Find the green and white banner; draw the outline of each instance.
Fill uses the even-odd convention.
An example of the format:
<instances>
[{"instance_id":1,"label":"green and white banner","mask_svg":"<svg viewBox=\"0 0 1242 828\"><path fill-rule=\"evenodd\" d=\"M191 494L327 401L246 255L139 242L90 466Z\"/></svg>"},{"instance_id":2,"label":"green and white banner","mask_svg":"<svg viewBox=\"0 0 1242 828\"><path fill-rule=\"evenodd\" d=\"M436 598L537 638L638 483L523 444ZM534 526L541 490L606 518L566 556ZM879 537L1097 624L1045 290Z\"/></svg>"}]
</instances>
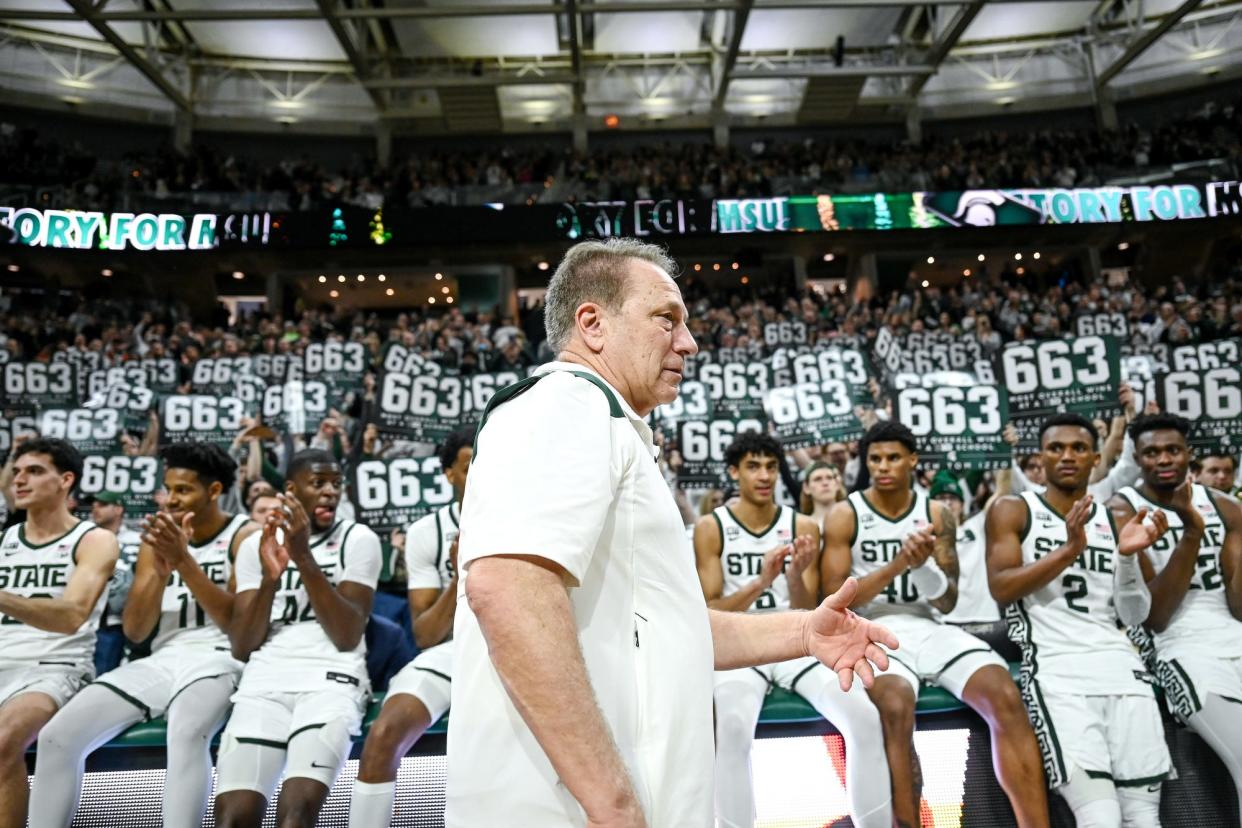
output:
<instances>
[{"instance_id":1,"label":"green and white banner","mask_svg":"<svg viewBox=\"0 0 1242 828\"><path fill-rule=\"evenodd\" d=\"M1230 365L1177 370L1157 375L1154 381L1157 399L1162 410L1187 418L1192 424L1190 443L1197 448L1223 449L1236 455L1242 444L1242 363L1235 362Z\"/></svg>"},{"instance_id":2,"label":"green and white banner","mask_svg":"<svg viewBox=\"0 0 1242 828\"><path fill-rule=\"evenodd\" d=\"M100 455L89 455L84 458L83 474L79 489L81 495L92 496L104 491L121 493L127 516L156 512L155 495L163 485L163 462L157 457L113 454L108 456Z\"/></svg>"},{"instance_id":3,"label":"green and white banner","mask_svg":"<svg viewBox=\"0 0 1242 828\"><path fill-rule=\"evenodd\" d=\"M361 461L353 471L350 491L356 510L356 519L383 535L398 527L403 531L413 521L452 501L453 489L441 473L439 459L433 456L421 458L371 459Z\"/></svg>"},{"instance_id":4,"label":"green and white banner","mask_svg":"<svg viewBox=\"0 0 1242 828\"><path fill-rule=\"evenodd\" d=\"M246 404L237 397L220 397L203 394L190 395L173 395L164 399L161 406L161 427L160 442L165 445L188 442L202 442L214 444L227 449L242 426L242 421L246 414Z\"/></svg>"},{"instance_id":5,"label":"green and white banner","mask_svg":"<svg viewBox=\"0 0 1242 828\"><path fill-rule=\"evenodd\" d=\"M90 409L45 409L36 422L41 436L67 440L84 454L109 454L120 451L120 437L125 425L122 416L123 409L102 407Z\"/></svg>"},{"instance_id":6,"label":"green and white banner","mask_svg":"<svg viewBox=\"0 0 1242 828\"><path fill-rule=\"evenodd\" d=\"M765 424L762 419L748 418L744 419L716 419L709 421L685 421L678 424L675 433L675 440L669 448L676 451L681 465L676 469L678 485L687 488L710 488L727 486L729 481L725 459L725 452L738 433L750 430L764 432Z\"/></svg>"},{"instance_id":7,"label":"green and white banner","mask_svg":"<svg viewBox=\"0 0 1242 828\"><path fill-rule=\"evenodd\" d=\"M764 397L765 409L773 433L787 449L819 445L829 442L853 440L861 436L864 430L856 414L850 387L843 380L827 379L817 382L807 382L772 389Z\"/></svg>"},{"instance_id":8,"label":"green and white banner","mask_svg":"<svg viewBox=\"0 0 1242 828\"><path fill-rule=\"evenodd\" d=\"M922 463L952 471L1005 468L1010 464L1011 449L1001 435L1009 416L1005 387L992 385L937 385L930 387L917 385L903 388L897 392L894 412L898 420L909 427L919 441L919 453Z\"/></svg>"},{"instance_id":9,"label":"green and white banner","mask_svg":"<svg viewBox=\"0 0 1242 828\"><path fill-rule=\"evenodd\" d=\"M518 381L521 377L515 372L484 373L466 376L446 375L416 375L389 371L381 376L372 420L383 435L408 440L437 444L458 428L477 422L488 402L497 390Z\"/></svg>"},{"instance_id":10,"label":"green and white banner","mask_svg":"<svg viewBox=\"0 0 1242 828\"><path fill-rule=\"evenodd\" d=\"M72 408L78 404L78 378L76 366L66 362L7 362L2 367L3 381L0 385L0 408L19 410L29 413L46 408Z\"/></svg>"}]
</instances>

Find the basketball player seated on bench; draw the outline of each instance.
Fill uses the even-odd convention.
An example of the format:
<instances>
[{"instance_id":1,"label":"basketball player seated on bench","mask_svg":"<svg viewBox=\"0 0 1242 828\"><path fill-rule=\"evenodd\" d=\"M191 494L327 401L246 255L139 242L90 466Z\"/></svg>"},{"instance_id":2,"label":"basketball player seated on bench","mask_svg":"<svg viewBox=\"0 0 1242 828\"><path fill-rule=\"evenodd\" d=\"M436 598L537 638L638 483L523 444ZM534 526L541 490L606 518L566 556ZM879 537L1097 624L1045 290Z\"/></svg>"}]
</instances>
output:
<instances>
[{"instance_id":1,"label":"basketball player seated on bench","mask_svg":"<svg viewBox=\"0 0 1242 828\"><path fill-rule=\"evenodd\" d=\"M77 449L65 440L40 438L25 441L14 453L13 505L26 511L26 521L9 527L0 539L0 826L23 826L27 817L28 785L25 754L43 727L93 676L96 632L106 599L106 589L118 557L117 536L71 514L66 503L82 474L83 460Z\"/></svg>"},{"instance_id":2,"label":"basketball player seated on bench","mask_svg":"<svg viewBox=\"0 0 1242 828\"><path fill-rule=\"evenodd\" d=\"M248 661L233 700L234 710L222 737L217 762L216 825L259 827L283 768L285 777L277 808L277 823L284 828L312 827L359 730L370 694L364 635L381 566L380 541L373 531L359 523L335 518L343 484L341 468L332 453L310 448L292 456L281 507L270 514L263 530L248 537L238 552L236 568L237 595L230 635L234 656Z\"/></svg>"},{"instance_id":3,"label":"basketball player seated on bench","mask_svg":"<svg viewBox=\"0 0 1242 828\"><path fill-rule=\"evenodd\" d=\"M1171 529L1140 554L1139 563L1153 600L1145 625L1131 628L1130 633L1164 691L1166 704L1178 719L1207 742L1227 767L1242 803L1242 717L1238 716L1238 699L1242 699L1242 554L1242 506L1225 491L1196 482L1189 474L1191 451L1186 442L1192 423L1174 414L1154 414L1137 417L1129 428L1142 478L1138 486L1123 488L1108 504L1120 532L1143 510L1162 510ZM1215 482L1231 483L1231 476Z\"/></svg>"},{"instance_id":4,"label":"basketball player seated on bench","mask_svg":"<svg viewBox=\"0 0 1242 828\"><path fill-rule=\"evenodd\" d=\"M411 618L415 642L422 651L390 681L382 711L368 731L350 804L350 827L367 828L390 825L399 762L418 739L449 707L453 660L452 626L457 603L457 544L461 505L472 455L474 427L457 430L446 439L439 452L441 468L455 495L452 502L411 525L406 533L405 552Z\"/></svg>"},{"instance_id":5,"label":"basketball player seated on bench","mask_svg":"<svg viewBox=\"0 0 1242 828\"><path fill-rule=\"evenodd\" d=\"M750 612L816 608L819 596L819 528L812 519L774 501L782 448L774 437L749 430L738 435L726 452L727 471L738 487L739 497L698 520L694 533L696 563L706 599L714 609ZM772 685L801 695L840 731L845 741L851 816L857 827L890 828L892 821L891 796L879 716L860 681L844 693L834 673L812 656L759 667L716 672L714 697L716 712L716 808L719 824L728 828L754 825L755 809L750 753L764 698Z\"/></svg>"},{"instance_id":6,"label":"basketball player seated on bench","mask_svg":"<svg viewBox=\"0 0 1242 828\"><path fill-rule=\"evenodd\" d=\"M167 719L167 765L163 801L163 825L172 826L200 825L212 784L210 742L227 717L243 664L232 657L227 632L233 615L232 564L241 542L258 528L245 516L224 513L219 504L235 481L236 464L222 448L204 443L172 444L164 452L164 484L168 497L163 510L147 520L138 555L134 579L123 613L123 627L130 642L148 642L152 655L121 665L87 687L57 714L40 735L30 811L30 828L63 828L71 823L77 806L86 756L133 724L162 716Z\"/></svg>"},{"instance_id":7,"label":"basketball player seated on bench","mask_svg":"<svg viewBox=\"0 0 1242 828\"><path fill-rule=\"evenodd\" d=\"M1158 827L1161 786L1172 767L1152 678L1121 627L1143 623L1153 600L1143 580L1137 554L1154 543L1167 530L1167 518L1157 509L1145 525L1146 507L1120 532L1107 509L1087 492L1092 470L1099 463L1098 434L1092 423L1078 414L1056 414L1042 424L1039 437L1047 487L1043 495L1032 492L1001 498L990 509L986 523L988 576L992 595L1005 606L1010 636L1023 651L1022 694L1038 733L1048 784L1069 804L1079 828Z\"/></svg>"},{"instance_id":8,"label":"basketball player seated on bench","mask_svg":"<svg viewBox=\"0 0 1242 828\"><path fill-rule=\"evenodd\" d=\"M911 488L918 461L917 444L911 430L894 420L874 424L864 437L866 466L872 484L833 507L826 520L823 583L825 594L836 590L852 574L860 584L853 607L862 615L881 621L900 638L900 650L891 654L889 671L878 677L870 693L880 712L893 787L893 808L899 826L918 826L919 802L918 766L913 744L916 702L922 681L939 685L974 709L990 725L994 770L1021 826L1045 826L1049 819L1036 739L1006 663L981 640L940 620L939 614L953 610L957 597L956 521L951 510Z\"/></svg>"}]
</instances>

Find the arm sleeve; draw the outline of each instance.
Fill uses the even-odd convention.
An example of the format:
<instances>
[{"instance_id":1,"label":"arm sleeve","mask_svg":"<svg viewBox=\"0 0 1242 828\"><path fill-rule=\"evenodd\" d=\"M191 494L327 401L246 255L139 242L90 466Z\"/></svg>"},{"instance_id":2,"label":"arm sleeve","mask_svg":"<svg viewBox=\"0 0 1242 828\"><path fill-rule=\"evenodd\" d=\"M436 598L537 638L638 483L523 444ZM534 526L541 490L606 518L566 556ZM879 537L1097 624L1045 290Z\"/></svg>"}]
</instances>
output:
<instances>
[{"instance_id":1,"label":"arm sleeve","mask_svg":"<svg viewBox=\"0 0 1242 828\"><path fill-rule=\"evenodd\" d=\"M382 566L382 551L378 536L366 526L358 525L350 533L345 554L345 562L340 581L349 581L359 583L372 589L376 587Z\"/></svg>"},{"instance_id":2,"label":"arm sleeve","mask_svg":"<svg viewBox=\"0 0 1242 828\"><path fill-rule=\"evenodd\" d=\"M1099 501L1105 501L1121 489L1136 482L1139 476L1140 470L1133 458L1134 450L1134 444L1127 432L1117 461L1106 477L1090 488L1091 494Z\"/></svg>"},{"instance_id":3,"label":"arm sleeve","mask_svg":"<svg viewBox=\"0 0 1242 828\"><path fill-rule=\"evenodd\" d=\"M620 466L613 468L612 421L606 396L590 382L567 373L555 373L541 380L532 390L496 409L480 433L463 507L462 532L459 542L459 565L466 571L477 558L498 555L535 555L558 564L580 583L589 567L617 490Z\"/></svg>"},{"instance_id":4,"label":"arm sleeve","mask_svg":"<svg viewBox=\"0 0 1242 828\"><path fill-rule=\"evenodd\" d=\"M1034 488L1025 474L1016 458L1011 461L1011 490L1012 494L1017 495Z\"/></svg>"},{"instance_id":5,"label":"arm sleeve","mask_svg":"<svg viewBox=\"0 0 1242 828\"><path fill-rule=\"evenodd\" d=\"M404 551L407 574L407 586L408 590L421 589L439 589L444 586L437 565L437 552L447 556L448 550L438 550L439 539L437 535L435 516L429 515L413 523L407 531Z\"/></svg>"},{"instance_id":6,"label":"arm sleeve","mask_svg":"<svg viewBox=\"0 0 1242 828\"><path fill-rule=\"evenodd\" d=\"M236 593L258 589L261 583L262 575L261 563L259 557L259 546L260 532L255 532L243 540L237 552L234 564L236 577Z\"/></svg>"},{"instance_id":7,"label":"arm sleeve","mask_svg":"<svg viewBox=\"0 0 1242 828\"><path fill-rule=\"evenodd\" d=\"M1114 572L1114 604L1118 618L1123 625L1130 626L1140 624L1146 620L1151 608L1152 600L1150 592L1143 578L1137 556L1144 553L1140 552L1134 555L1117 555Z\"/></svg>"}]
</instances>

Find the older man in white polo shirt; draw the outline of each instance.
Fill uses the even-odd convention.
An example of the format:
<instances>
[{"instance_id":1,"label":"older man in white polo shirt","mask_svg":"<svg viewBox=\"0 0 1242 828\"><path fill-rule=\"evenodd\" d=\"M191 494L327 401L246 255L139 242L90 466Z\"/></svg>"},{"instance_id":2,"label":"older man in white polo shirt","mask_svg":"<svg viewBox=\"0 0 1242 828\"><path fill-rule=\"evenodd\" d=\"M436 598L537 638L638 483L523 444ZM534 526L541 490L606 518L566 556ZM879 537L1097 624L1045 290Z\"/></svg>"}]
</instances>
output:
<instances>
[{"instance_id":1,"label":"older man in white polo shirt","mask_svg":"<svg viewBox=\"0 0 1242 828\"><path fill-rule=\"evenodd\" d=\"M896 646L892 633L845 610L856 586L852 581L811 613L746 614L707 610L680 515L656 462L651 430L643 419L658 405L676 398L685 357L696 352L670 258L659 248L628 239L579 243L567 253L549 284L545 313L548 342L560 357L531 378L499 392L481 422L462 515L459 561L464 572L455 624L457 639L448 745L447 826L655 826L662 828L710 827L713 820L712 671L815 655L836 671L847 688L856 673L867 685L887 661L875 642Z\"/></svg>"}]
</instances>

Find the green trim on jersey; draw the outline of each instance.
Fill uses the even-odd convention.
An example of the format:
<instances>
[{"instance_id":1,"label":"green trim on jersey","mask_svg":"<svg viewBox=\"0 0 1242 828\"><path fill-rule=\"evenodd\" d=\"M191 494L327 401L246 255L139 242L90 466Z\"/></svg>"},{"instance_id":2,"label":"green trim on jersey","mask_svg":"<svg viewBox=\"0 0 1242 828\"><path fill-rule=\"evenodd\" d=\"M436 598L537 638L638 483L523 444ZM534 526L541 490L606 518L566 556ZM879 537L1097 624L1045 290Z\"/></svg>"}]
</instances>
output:
<instances>
[{"instance_id":1,"label":"green trim on jersey","mask_svg":"<svg viewBox=\"0 0 1242 828\"><path fill-rule=\"evenodd\" d=\"M859 491L860 497L869 509L872 512L878 517L892 524L898 524L907 518L913 511L918 504L918 493L911 489L911 502L909 507L900 515L894 518L890 518L879 511L871 502L867 497L865 491Z\"/></svg>"},{"instance_id":2,"label":"green trim on jersey","mask_svg":"<svg viewBox=\"0 0 1242 828\"><path fill-rule=\"evenodd\" d=\"M796 687L798 682L806 675L817 667L822 666L820 662L817 660L797 673L790 683L789 688L791 692L797 692Z\"/></svg>"},{"instance_id":3,"label":"green trim on jersey","mask_svg":"<svg viewBox=\"0 0 1242 828\"><path fill-rule=\"evenodd\" d=\"M78 548L87 534L95 528L100 528L97 526L92 524L92 526L84 531L82 533L75 542L71 551L71 559L75 566L77 565L77 556ZM81 521L85 523L89 521ZM75 530L79 527L75 526ZM80 521L79 526L82 525Z\"/></svg>"},{"instance_id":4,"label":"green trim on jersey","mask_svg":"<svg viewBox=\"0 0 1242 828\"><path fill-rule=\"evenodd\" d=\"M337 520L316 540L313 538L309 544L309 548L313 549L325 543L335 532L339 527L343 521Z\"/></svg>"},{"instance_id":5,"label":"green trim on jersey","mask_svg":"<svg viewBox=\"0 0 1242 828\"><path fill-rule=\"evenodd\" d=\"M454 507L457 506L460 508L456 500L455 500L449 504L447 510L450 518L453 524L456 528L460 529L459 517L454 512Z\"/></svg>"},{"instance_id":6,"label":"green trim on jersey","mask_svg":"<svg viewBox=\"0 0 1242 828\"><path fill-rule=\"evenodd\" d=\"M1113 537L1114 544L1119 544L1119 539L1120 533L1113 515L1111 509L1093 503L1093 516L1095 508L1102 508L1108 519Z\"/></svg>"},{"instance_id":7,"label":"green trim on jersey","mask_svg":"<svg viewBox=\"0 0 1242 828\"><path fill-rule=\"evenodd\" d=\"M439 516L440 510L438 509L433 513L436 531L436 554L434 567L438 570L442 561L443 551L442 539L443 535Z\"/></svg>"},{"instance_id":8,"label":"green trim on jersey","mask_svg":"<svg viewBox=\"0 0 1242 828\"><path fill-rule=\"evenodd\" d=\"M723 555L725 540L725 534L722 522L717 511L714 508L710 514L717 523L720 540L720 548L718 554L722 556Z\"/></svg>"},{"instance_id":9,"label":"green trim on jersey","mask_svg":"<svg viewBox=\"0 0 1242 828\"><path fill-rule=\"evenodd\" d=\"M860 526L859 516L853 502L847 497L845 501L849 506L853 517L853 528L850 540L849 545L852 550L858 538Z\"/></svg>"},{"instance_id":10,"label":"green trim on jersey","mask_svg":"<svg viewBox=\"0 0 1242 828\"><path fill-rule=\"evenodd\" d=\"M587 372L567 369L559 369L544 374L527 377L499 390L494 394L481 415L476 429L471 463L478 452L478 438L493 410L504 403L526 392L541 379L553 373L568 373L590 382L603 392L609 404L609 413L612 418L624 419L626 416L612 389L601 379Z\"/></svg>"},{"instance_id":11,"label":"green trim on jersey","mask_svg":"<svg viewBox=\"0 0 1242 828\"><path fill-rule=\"evenodd\" d=\"M1042 493L1038 492L1035 492L1035 496L1059 519L1064 523L1065 521L1065 515L1060 512L1045 499Z\"/></svg>"},{"instance_id":12,"label":"green trim on jersey","mask_svg":"<svg viewBox=\"0 0 1242 828\"><path fill-rule=\"evenodd\" d=\"M987 646L973 648L962 651L949 660L940 668L939 672L943 672L958 661L964 657L971 654L981 652L992 652L991 648Z\"/></svg>"},{"instance_id":13,"label":"green trim on jersey","mask_svg":"<svg viewBox=\"0 0 1242 828\"><path fill-rule=\"evenodd\" d=\"M1165 772L1154 776L1132 779L1113 779L1114 785L1118 787L1143 787L1160 782L1166 781L1169 777L1169 773Z\"/></svg>"},{"instance_id":14,"label":"green trim on jersey","mask_svg":"<svg viewBox=\"0 0 1242 828\"><path fill-rule=\"evenodd\" d=\"M1166 662L1180 677L1184 685L1190 696L1190 700L1194 707L1195 713L1202 709L1202 705L1197 692L1192 681L1179 662L1175 659L1171 659Z\"/></svg>"},{"instance_id":15,"label":"green trim on jersey","mask_svg":"<svg viewBox=\"0 0 1242 828\"><path fill-rule=\"evenodd\" d=\"M74 532L84 523L89 523L89 521L79 520L75 525L61 535L41 544L32 544L26 537L25 530L26 522L21 523L18 527L18 538L21 543L29 549L33 551L45 548L64 539Z\"/></svg>"},{"instance_id":16,"label":"green trim on jersey","mask_svg":"<svg viewBox=\"0 0 1242 828\"><path fill-rule=\"evenodd\" d=\"M778 505L776 513L770 524L760 532L756 533L744 524L732 511L727 504L723 507L736 524L745 532L755 538L761 538L773 529L779 521L784 507Z\"/></svg>"},{"instance_id":17,"label":"green trim on jersey","mask_svg":"<svg viewBox=\"0 0 1242 828\"><path fill-rule=\"evenodd\" d=\"M187 546L193 549L201 549L212 543L232 525L237 515L229 514L225 513L226 520L222 527L210 537L205 540L201 543L188 542Z\"/></svg>"},{"instance_id":18,"label":"green trim on jersey","mask_svg":"<svg viewBox=\"0 0 1242 828\"><path fill-rule=\"evenodd\" d=\"M98 679L91 683L111 691L126 701L138 708L143 713L143 721L150 721L152 717L150 708L144 703L135 697L102 679Z\"/></svg>"},{"instance_id":19,"label":"green trim on jersey","mask_svg":"<svg viewBox=\"0 0 1242 828\"><path fill-rule=\"evenodd\" d=\"M309 724L299 728L291 732L288 737L288 742L291 743L296 736L304 732L325 727L326 723L321 722L319 723Z\"/></svg>"},{"instance_id":20,"label":"green trim on jersey","mask_svg":"<svg viewBox=\"0 0 1242 828\"><path fill-rule=\"evenodd\" d=\"M355 522L347 529L341 540L339 559L340 565L343 573L346 566L345 559L345 555L347 547L347 540L351 533L359 524Z\"/></svg>"},{"instance_id":21,"label":"green trim on jersey","mask_svg":"<svg viewBox=\"0 0 1242 828\"><path fill-rule=\"evenodd\" d=\"M1019 496L1019 500L1021 501L1026 513L1024 524L1020 533L1020 544L1025 542L1033 526L1033 514L1029 503L1026 498Z\"/></svg>"}]
</instances>

